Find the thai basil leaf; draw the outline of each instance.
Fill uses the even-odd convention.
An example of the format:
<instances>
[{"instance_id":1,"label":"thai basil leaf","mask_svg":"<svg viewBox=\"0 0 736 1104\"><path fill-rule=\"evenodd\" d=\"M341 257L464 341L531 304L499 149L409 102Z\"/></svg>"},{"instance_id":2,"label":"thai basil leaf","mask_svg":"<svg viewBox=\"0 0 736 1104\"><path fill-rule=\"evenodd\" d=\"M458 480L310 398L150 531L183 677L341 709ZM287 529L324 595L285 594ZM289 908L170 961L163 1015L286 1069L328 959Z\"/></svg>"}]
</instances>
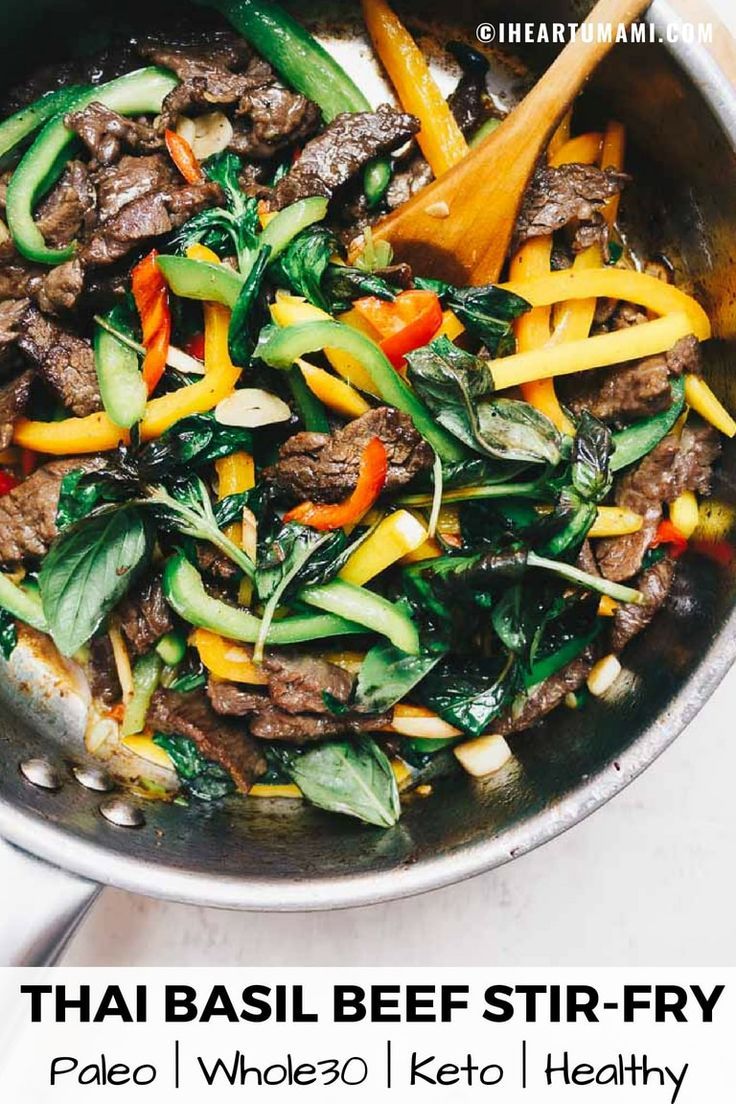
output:
<instances>
[{"instance_id":1,"label":"thai basil leaf","mask_svg":"<svg viewBox=\"0 0 736 1104\"><path fill-rule=\"evenodd\" d=\"M459 348L443 336L425 347L408 354L409 378L415 389L434 413L439 423L466 444L477 451L501 459L556 465L560 459L560 435L551 421L529 404L516 400L490 397L494 388L492 369L490 363Z\"/></svg>"},{"instance_id":2,"label":"thai basil leaf","mask_svg":"<svg viewBox=\"0 0 736 1104\"><path fill-rule=\"evenodd\" d=\"M158 439L147 444L140 450L137 463L138 474L147 482L153 482L179 469L185 470L193 466L199 467L239 451L252 451L253 441L251 433L243 428L225 426L218 423L212 412L185 417Z\"/></svg>"},{"instance_id":3,"label":"thai basil leaf","mask_svg":"<svg viewBox=\"0 0 736 1104\"><path fill-rule=\"evenodd\" d=\"M296 585L302 586L319 581L326 581L330 577L329 570L336 557L345 547L347 539L341 530L326 534L291 521L284 525L276 535L266 541L259 550L257 577L258 596L263 601L267 601L280 590L282 600L286 595L287 591Z\"/></svg>"},{"instance_id":4,"label":"thai basil leaf","mask_svg":"<svg viewBox=\"0 0 736 1104\"><path fill-rule=\"evenodd\" d=\"M253 325L253 313L267 267L271 251L271 246L261 246L258 251L233 309L229 329L229 354L234 364L244 366L249 364L258 338Z\"/></svg>"},{"instance_id":5,"label":"thai basil leaf","mask_svg":"<svg viewBox=\"0 0 736 1104\"><path fill-rule=\"evenodd\" d=\"M17 624L15 619L6 609L0 609L0 656L7 661L11 658L13 652L18 642Z\"/></svg>"},{"instance_id":6,"label":"thai basil leaf","mask_svg":"<svg viewBox=\"0 0 736 1104\"><path fill-rule=\"evenodd\" d=\"M362 737L350 742L328 743L299 755L284 750L280 756L284 768L308 800L321 809L354 817L376 827L389 828L396 824L401 812L397 783L388 758L372 739Z\"/></svg>"},{"instance_id":7,"label":"thai basil leaf","mask_svg":"<svg viewBox=\"0 0 736 1104\"><path fill-rule=\"evenodd\" d=\"M512 327L514 320L532 308L530 303L520 297L494 285L462 288L452 286L439 281L416 278L414 283L417 287L435 291L443 301L444 306L452 310L471 334L483 342L492 357L507 355L515 351L515 343Z\"/></svg>"},{"instance_id":8,"label":"thai basil leaf","mask_svg":"<svg viewBox=\"0 0 736 1104\"><path fill-rule=\"evenodd\" d=\"M256 256L258 223L258 203L255 198L246 196L240 187L239 174L242 168L242 162L235 154L226 151L209 158L204 167L209 179L219 184L224 191L226 208L211 208L190 219L174 237L172 244L182 252L194 242L203 242L222 256L235 250L241 272L247 274Z\"/></svg>"},{"instance_id":9,"label":"thai basil leaf","mask_svg":"<svg viewBox=\"0 0 736 1104\"><path fill-rule=\"evenodd\" d=\"M220 765L204 758L193 741L187 738L156 733L153 738L154 742L166 751L171 758L178 776L187 791L194 797L204 801L215 801L235 791L235 786L229 773Z\"/></svg>"},{"instance_id":10,"label":"thai basil leaf","mask_svg":"<svg viewBox=\"0 0 736 1104\"><path fill-rule=\"evenodd\" d=\"M213 506L213 512L218 526L221 530L233 523L242 519L243 511L248 505L250 492L247 491L230 495L223 499L217 501Z\"/></svg>"},{"instance_id":11,"label":"thai basil leaf","mask_svg":"<svg viewBox=\"0 0 736 1104\"><path fill-rule=\"evenodd\" d=\"M122 501L125 496L125 490L94 473L85 472L82 468L68 472L62 479L57 509L56 524L60 532L90 516L99 507Z\"/></svg>"},{"instance_id":12,"label":"thai basil leaf","mask_svg":"<svg viewBox=\"0 0 736 1104\"><path fill-rule=\"evenodd\" d=\"M284 285L296 294L303 296L312 304L328 311L330 304L322 289L322 281L331 258L337 250L337 240L332 232L323 226L314 225L301 232L281 255L272 267L271 276L274 283Z\"/></svg>"},{"instance_id":13,"label":"thai basil leaf","mask_svg":"<svg viewBox=\"0 0 736 1104\"><path fill-rule=\"evenodd\" d=\"M415 656L411 656L388 643L382 643L373 647L366 655L359 672L353 708L366 713L380 713L390 708L412 691L441 660L448 649L442 647L431 651L426 650Z\"/></svg>"},{"instance_id":14,"label":"thai basil leaf","mask_svg":"<svg viewBox=\"0 0 736 1104\"><path fill-rule=\"evenodd\" d=\"M421 701L445 720L469 735L475 737L481 735L514 695L519 687L518 668L512 657L505 655L497 658L474 660L467 658L447 659L426 678L420 688Z\"/></svg>"},{"instance_id":15,"label":"thai basil leaf","mask_svg":"<svg viewBox=\"0 0 736 1104\"><path fill-rule=\"evenodd\" d=\"M612 474L610 470L610 461L613 449L612 436L610 429L585 410L579 420L573 446L571 476L573 486L582 499L588 502L599 503L605 498L612 486Z\"/></svg>"},{"instance_id":16,"label":"thai basil leaf","mask_svg":"<svg viewBox=\"0 0 736 1104\"><path fill-rule=\"evenodd\" d=\"M337 314L350 309L354 301L364 297L373 297L387 301L395 300L397 292L389 282L378 274L364 271L360 268L341 265L330 264L325 273L323 284L323 293L330 313Z\"/></svg>"},{"instance_id":17,"label":"thai basil leaf","mask_svg":"<svg viewBox=\"0 0 736 1104\"><path fill-rule=\"evenodd\" d=\"M133 507L124 508L95 516L62 534L55 542L44 560L38 577L41 598L50 633L62 655L73 655L97 630L106 616L118 603L149 559L152 546L151 534L141 512Z\"/></svg>"}]
</instances>

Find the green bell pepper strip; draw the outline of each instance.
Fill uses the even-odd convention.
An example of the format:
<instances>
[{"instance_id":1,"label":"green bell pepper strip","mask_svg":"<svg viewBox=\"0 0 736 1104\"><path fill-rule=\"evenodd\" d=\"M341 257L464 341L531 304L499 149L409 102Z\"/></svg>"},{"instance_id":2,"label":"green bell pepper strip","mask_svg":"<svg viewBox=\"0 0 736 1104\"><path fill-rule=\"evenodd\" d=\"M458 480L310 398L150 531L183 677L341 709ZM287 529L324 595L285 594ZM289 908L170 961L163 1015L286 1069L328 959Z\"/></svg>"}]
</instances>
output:
<instances>
[{"instance_id":1,"label":"green bell pepper strip","mask_svg":"<svg viewBox=\"0 0 736 1104\"><path fill-rule=\"evenodd\" d=\"M124 737L139 734L144 730L147 715L152 697L159 684L163 663L156 651L140 657L133 668L133 693L126 706L120 733Z\"/></svg>"},{"instance_id":2,"label":"green bell pepper strip","mask_svg":"<svg viewBox=\"0 0 736 1104\"><path fill-rule=\"evenodd\" d=\"M41 602L37 594L29 592L16 585L4 574L0 572L0 608L4 609L12 615L30 626L42 632L48 632L48 627Z\"/></svg>"},{"instance_id":3,"label":"green bell pepper strip","mask_svg":"<svg viewBox=\"0 0 736 1104\"><path fill-rule=\"evenodd\" d=\"M65 126L64 115L56 115L44 127L15 170L8 187L6 211L8 226L18 251L29 260L50 265L64 263L74 256L75 244L59 249L48 247L33 218L36 203L58 178L65 163L65 153L75 140L75 135ZM131 73L85 92L67 106L67 110L81 110L92 102L99 102L124 115L160 113L164 97L178 85L177 77L161 69L149 67Z\"/></svg>"},{"instance_id":4,"label":"green bell pepper strip","mask_svg":"<svg viewBox=\"0 0 736 1104\"><path fill-rule=\"evenodd\" d=\"M245 281L241 274L224 265L177 256L158 256L157 263L172 292L179 297L219 303L233 310L242 291Z\"/></svg>"},{"instance_id":5,"label":"green bell pepper strip","mask_svg":"<svg viewBox=\"0 0 736 1104\"><path fill-rule=\"evenodd\" d=\"M168 667L176 667L184 658L186 654L187 646L186 638L180 633L173 631L161 638L156 646L155 650L164 663Z\"/></svg>"},{"instance_id":6,"label":"green bell pepper strip","mask_svg":"<svg viewBox=\"0 0 736 1104\"><path fill-rule=\"evenodd\" d=\"M291 86L319 105L328 124L340 113L372 111L371 104L352 79L338 63L297 20L272 0L197 0L207 6L215 8L236 28ZM374 207L383 197L391 177L390 159L382 158L371 163L365 170L364 189L369 205Z\"/></svg>"},{"instance_id":7,"label":"green bell pepper strip","mask_svg":"<svg viewBox=\"0 0 736 1104\"><path fill-rule=\"evenodd\" d=\"M199 573L186 559L183 554L179 553L169 559L164 569L163 586L167 601L178 614L190 624L218 633L230 639L250 643L257 642L261 621L246 610L232 607L208 595ZM351 623L338 616L328 614L289 617L273 623L266 642L272 645L289 645L313 640L360 633L365 631L361 625Z\"/></svg>"},{"instance_id":8,"label":"green bell pepper strip","mask_svg":"<svg viewBox=\"0 0 736 1104\"><path fill-rule=\"evenodd\" d=\"M310 226L325 219L328 211L328 200L323 197L312 197L297 201L279 212L270 220L258 239L261 246L271 246L270 262L274 261L284 251L297 235Z\"/></svg>"},{"instance_id":9,"label":"green bell pepper strip","mask_svg":"<svg viewBox=\"0 0 736 1104\"><path fill-rule=\"evenodd\" d=\"M325 433L330 433L330 425L324 405L311 390L305 380L300 366L295 364L287 370L287 377L294 402L305 429L310 432Z\"/></svg>"},{"instance_id":10,"label":"green bell pepper strip","mask_svg":"<svg viewBox=\"0 0 736 1104\"><path fill-rule=\"evenodd\" d=\"M106 328L98 324L95 329L93 344L96 371L104 409L114 423L124 428L130 428L143 418L148 398L148 392L140 370L139 359L135 351L116 337ZM110 323L114 325L113 318L108 316Z\"/></svg>"},{"instance_id":11,"label":"green bell pepper strip","mask_svg":"<svg viewBox=\"0 0 736 1104\"><path fill-rule=\"evenodd\" d=\"M299 593L298 598L307 604L361 624L371 631L386 636L397 648L411 655L418 655L420 648L419 638L416 626L409 615L403 609L377 594L341 580L337 579L325 585L314 585L303 588Z\"/></svg>"},{"instance_id":12,"label":"green bell pepper strip","mask_svg":"<svg viewBox=\"0 0 736 1104\"><path fill-rule=\"evenodd\" d=\"M273 368L288 369L301 357L328 348L341 349L358 359L371 376L382 399L411 417L417 430L428 441L443 460L450 463L466 459L467 453L464 446L436 422L432 414L398 373L377 345L360 332L344 324L332 321L318 321L281 328L272 326L264 330L256 354Z\"/></svg>"},{"instance_id":13,"label":"green bell pepper strip","mask_svg":"<svg viewBox=\"0 0 736 1104\"><path fill-rule=\"evenodd\" d=\"M668 409L652 416L613 434L614 449L610 463L610 470L616 472L634 463L650 452L672 429L683 411L685 403L685 382L683 376L672 380L671 387L673 401Z\"/></svg>"},{"instance_id":14,"label":"green bell pepper strip","mask_svg":"<svg viewBox=\"0 0 736 1104\"><path fill-rule=\"evenodd\" d=\"M70 86L46 94L0 123L0 168L4 167L12 154L22 142L54 116L63 113L76 103L81 96L89 90L88 86Z\"/></svg>"}]
</instances>

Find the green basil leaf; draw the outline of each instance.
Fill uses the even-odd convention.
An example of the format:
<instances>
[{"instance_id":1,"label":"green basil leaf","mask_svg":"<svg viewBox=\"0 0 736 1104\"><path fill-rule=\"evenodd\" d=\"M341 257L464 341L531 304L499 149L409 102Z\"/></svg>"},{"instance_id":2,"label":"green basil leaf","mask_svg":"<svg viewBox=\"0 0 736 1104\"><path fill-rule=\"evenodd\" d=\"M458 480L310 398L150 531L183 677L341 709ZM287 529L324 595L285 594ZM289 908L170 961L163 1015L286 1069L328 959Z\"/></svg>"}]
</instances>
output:
<instances>
[{"instance_id":1,"label":"green basil leaf","mask_svg":"<svg viewBox=\"0 0 736 1104\"><path fill-rule=\"evenodd\" d=\"M414 280L417 287L435 291L443 301L444 305L455 313L471 334L483 342L492 357L507 355L515 351L515 343L512 326L515 319L529 310L531 306L527 301L516 295L494 285L460 288L434 281L418 278Z\"/></svg>"},{"instance_id":2,"label":"green basil leaf","mask_svg":"<svg viewBox=\"0 0 736 1104\"><path fill-rule=\"evenodd\" d=\"M416 391L434 413L438 422L459 439L477 451L500 459L557 465L560 459L560 434L548 418L529 404L517 400L491 397L494 387L491 363L456 347L447 337L441 337L425 347L408 354L409 378Z\"/></svg>"},{"instance_id":3,"label":"green basil leaf","mask_svg":"<svg viewBox=\"0 0 736 1104\"><path fill-rule=\"evenodd\" d=\"M10 659L18 641L17 627L15 618L7 610L0 608L0 656L7 661Z\"/></svg>"},{"instance_id":4,"label":"green basil leaf","mask_svg":"<svg viewBox=\"0 0 736 1104\"><path fill-rule=\"evenodd\" d=\"M124 595L150 556L152 541L141 512L133 508L124 508L116 511L100 514L63 533L52 546L43 562L39 575L39 585L44 611L51 635L63 655L73 655L96 631L106 616Z\"/></svg>"},{"instance_id":5,"label":"green basil leaf","mask_svg":"<svg viewBox=\"0 0 736 1104\"><path fill-rule=\"evenodd\" d=\"M234 364L244 366L249 364L257 341L257 335L254 331L252 316L263 281L271 251L271 246L263 246L259 249L233 309L229 329L229 354Z\"/></svg>"},{"instance_id":6,"label":"green basil leaf","mask_svg":"<svg viewBox=\"0 0 736 1104\"><path fill-rule=\"evenodd\" d=\"M57 510L56 523L60 532L90 516L97 507L120 501L125 496L123 491L101 476L78 469L67 473L62 479Z\"/></svg>"},{"instance_id":7,"label":"green basil leaf","mask_svg":"<svg viewBox=\"0 0 736 1104\"><path fill-rule=\"evenodd\" d=\"M307 799L320 808L354 817L374 826L385 828L391 827L397 823L401 811L397 784L388 758L372 739L362 737L352 742L340 742L328 743L299 755L286 754L282 761L288 773Z\"/></svg>"},{"instance_id":8,"label":"green basil leaf","mask_svg":"<svg viewBox=\"0 0 736 1104\"><path fill-rule=\"evenodd\" d=\"M440 661L446 652L444 647L431 651L424 651L416 656L411 656L388 643L381 643L372 648L365 657L358 675L354 708L365 713L380 713L386 711L402 699L419 684Z\"/></svg>"},{"instance_id":9,"label":"green basil leaf","mask_svg":"<svg viewBox=\"0 0 736 1104\"><path fill-rule=\"evenodd\" d=\"M337 240L332 232L323 226L315 225L309 227L300 233L280 256L271 269L272 281L278 285L287 287L294 293L304 297L312 304L324 310L330 311L330 303L322 289L322 282L331 258L337 251Z\"/></svg>"},{"instance_id":10,"label":"green basil leaf","mask_svg":"<svg viewBox=\"0 0 736 1104\"><path fill-rule=\"evenodd\" d=\"M599 503L605 498L612 486L612 474L610 470L610 461L613 450L613 441L610 429L587 411L583 411L578 423L573 445L571 474L573 486L580 496L587 502Z\"/></svg>"},{"instance_id":11,"label":"green basil leaf","mask_svg":"<svg viewBox=\"0 0 736 1104\"><path fill-rule=\"evenodd\" d=\"M155 743L166 751L172 760L178 776L188 793L202 801L215 801L235 791L235 786L228 772L220 765L204 758L193 741L187 738L156 733L153 738Z\"/></svg>"},{"instance_id":12,"label":"green basil leaf","mask_svg":"<svg viewBox=\"0 0 736 1104\"><path fill-rule=\"evenodd\" d=\"M519 687L518 668L512 657L503 656L489 659L473 660L469 658L446 660L429 675L422 685L420 695L423 703L466 734L475 737L480 736L511 699Z\"/></svg>"}]
</instances>

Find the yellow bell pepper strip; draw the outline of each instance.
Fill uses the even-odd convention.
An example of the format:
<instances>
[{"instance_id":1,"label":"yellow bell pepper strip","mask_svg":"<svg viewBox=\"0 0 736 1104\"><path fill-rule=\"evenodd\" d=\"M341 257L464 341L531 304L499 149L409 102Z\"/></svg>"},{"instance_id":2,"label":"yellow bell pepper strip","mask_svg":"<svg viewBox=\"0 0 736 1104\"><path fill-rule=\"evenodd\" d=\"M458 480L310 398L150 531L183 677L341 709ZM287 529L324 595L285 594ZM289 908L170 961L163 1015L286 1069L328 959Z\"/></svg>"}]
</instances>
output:
<instances>
[{"instance_id":1,"label":"yellow bell pepper strip","mask_svg":"<svg viewBox=\"0 0 736 1104\"><path fill-rule=\"evenodd\" d=\"M428 532L425 526L406 510L400 510L389 515L380 522L372 534L362 542L339 573L339 577L356 585L363 585L380 574L403 557L415 551L425 543L428 537Z\"/></svg>"},{"instance_id":2,"label":"yellow bell pepper strip","mask_svg":"<svg viewBox=\"0 0 736 1104\"><path fill-rule=\"evenodd\" d=\"M309 388L324 405L338 414L351 419L359 417L370 409L369 403L350 385L332 375L326 370L310 364L303 359L299 359L297 363Z\"/></svg>"},{"instance_id":3,"label":"yellow bell pepper strip","mask_svg":"<svg viewBox=\"0 0 736 1104\"><path fill-rule=\"evenodd\" d=\"M557 313L552 341L565 343L586 338L590 333L595 313L596 299L568 303ZM598 147L588 163L598 162L601 168L609 167L619 170L623 169L625 153L625 130L622 124L613 121L608 124L605 135L597 135ZM602 249L596 243L577 255L573 264L573 269L580 270L600 267L603 263ZM619 195L607 200L602 213L610 229L614 224L618 213ZM570 154L574 141L559 153L570 161L579 160L574 151ZM593 153L592 148L586 152Z\"/></svg>"},{"instance_id":4,"label":"yellow bell pepper strip","mask_svg":"<svg viewBox=\"0 0 736 1104\"><path fill-rule=\"evenodd\" d=\"M729 438L736 436L736 422L713 392L705 380L695 374L687 374L685 378L685 396L687 404L704 419Z\"/></svg>"},{"instance_id":5,"label":"yellow bell pepper strip","mask_svg":"<svg viewBox=\"0 0 736 1104\"><path fill-rule=\"evenodd\" d=\"M681 338L692 332L691 318L682 311L628 329L597 335L583 340L507 357L493 362L492 373L496 390L504 390L535 379L571 374L595 368L608 366L668 351Z\"/></svg>"},{"instance_id":6,"label":"yellow bell pepper strip","mask_svg":"<svg viewBox=\"0 0 736 1104\"><path fill-rule=\"evenodd\" d=\"M286 327L308 322L323 321L332 321L331 316L320 308L312 305L306 299L278 290L275 300L270 309L271 317L279 326ZM369 373L357 359L341 349L324 349L325 354L332 368L350 384L369 394L376 394L376 387ZM374 333L366 332L369 327L355 324L361 319L357 312L351 310L341 316L339 320L361 331L372 340L378 336Z\"/></svg>"},{"instance_id":7,"label":"yellow bell pepper strip","mask_svg":"<svg viewBox=\"0 0 736 1104\"><path fill-rule=\"evenodd\" d=\"M254 685L267 685L268 679L262 668L253 662L252 648L245 647L204 628L197 628L189 637L190 644L195 647L204 666L217 678L233 682Z\"/></svg>"},{"instance_id":8,"label":"yellow bell pepper strip","mask_svg":"<svg viewBox=\"0 0 736 1104\"><path fill-rule=\"evenodd\" d=\"M687 541L692 537L698 527L699 519L699 507L697 498L693 491L685 490L669 506L669 519Z\"/></svg>"},{"instance_id":9,"label":"yellow bell pepper strip","mask_svg":"<svg viewBox=\"0 0 736 1104\"><path fill-rule=\"evenodd\" d=\"M229 310L217 304L206 304L204 308L205 318L205 376L195 383L150 401L140 425L141 439L145 441L157 438L183 418L195 414L207 412L232 393L242 370L233 365L228 352ZM105 413L98 413L82 418L70 418L57 422L43 422L20 419L15 426L14 439L17 445L51 455L77 455L114 449L123 441L129 440L129 435L114 424Z\"/></svg>"},{"instance_id":10,"label":"yellow bell pepper strip","mask_svg":"<svg viewBox=\"0 0 736 1104\"><path fill-rule=\"evenodd\" d=\"M562 302L566 300L605 297L623 299L640 305L660 316L677 312L686 314L692 328L691 332L700 340L707 340L711 334L710 322L706 313L697 301L683 291L652 276L632 270L607 266L599 269L580 271L568 269L530 280L507 282L498 286L523 297L534 307Z\"/></svg>"},{"instance_id":11,"label":"yellow bell pepper strip","mask_svg":"<svg viewBox=\"0 0 736 1104\"><path fill-rule=\"evenodd\" d=\"M255 783L249 790L247 796L250 798L293 799L303 799L302 791L293 783L281 784Z\"/></svg>"},{"instance_id":12,"label":"yellow bell pepper strip","mask_svg":"<svg viewBox=\"0 0 736 1104\"><path fill-rule=\"evenodd\" d=\"M454 312L449 309L443 310L442 323L434 339L445 336L453 342L466 331L463 324Z\"/></svg>"},{"instance_id":13,"label":"yellow bell pepper strip","mask_svg":"<svg viewBox=\"0 0 736 1104\"><path fill-rule=\"evenodd\" d=\"M156 744L149 735L129 735L122 738L121 745L137 756L156 766L170 770L174 769L173 763L167 752Z\"/></svg>"},{"instance_id":14,"label":"yellow bell pepper strip","mask_svg":"<svg viewBox=\"0 0 736 1104\"><path fill-rule=\"evenodd\" d=\"M601 596L598 608L597 615L601 617L614 617L619 607L619 603L615 601L606 595Z\"/></svg>"},{"instance_id":15,"label":"yellow bell pepper strip","mask_svg":"<svg viewBox=\"0 0 736 1104\"><path fill-rule=\"evenodd\" d=\"M599 506L596 520L590 530L587 536L595 538L611 537L631 534L640 531L643 525L643 516L624 508L613 506Z\"/></svg>"},{"instance_id":16,"label":"yellow bell pepper strip","mask_svg":"<svg viewBox=\"0 0 736 1104\"><path fill-rule=\"evenodd\" d=\"M461 731L425 707L399 703L394 707L393 716L388 731L407 737L416 739L439 740L454 739L462 735Z\"/></svg>"},{"instance_id":17,"label":"yellow bell pepper strip","mask_svg":"<svg viewBox=\"0 0 736 1104\"><path fill-rule=\"evenodd\" d=\"M218 478L218 493L220 500L235 494L240 494L252 489L255 484L255 471L253 457L247 452L241 451L216 460L215 465Z\"/></svg>"},{"instance_id":18,"label":"yellow bell pepper strip","mask_svg":"<svg viewBox=\"0 0 736 1104\"><path fill-rule=\"evenodd\" d=\"M447 102L432 76L423 54L401 21L384 0L363 0L362 4L364 19L375 49L392 82L404 110L418 117L422 125L417 140L436 177L440 177L465 157L468 151L468 146Z\"/></svg>"}]
</instances>

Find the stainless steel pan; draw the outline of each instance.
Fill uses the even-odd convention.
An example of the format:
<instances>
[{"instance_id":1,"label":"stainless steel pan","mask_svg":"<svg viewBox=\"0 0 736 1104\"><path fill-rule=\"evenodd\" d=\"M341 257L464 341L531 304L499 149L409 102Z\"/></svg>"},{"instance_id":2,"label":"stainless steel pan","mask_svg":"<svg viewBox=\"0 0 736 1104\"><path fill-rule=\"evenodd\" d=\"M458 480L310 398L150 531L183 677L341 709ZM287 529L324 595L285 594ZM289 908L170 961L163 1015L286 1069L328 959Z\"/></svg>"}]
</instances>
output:
<instances>
[{"instance_id":1,"label":"stainless steel pan","mask_svg":"<svg viewBox=\"0 0 736 1104\"><path fill-rule=\"evenodd\" d=\"M6 701L0 720L0 835L7 840L4 915L0 921L0 963L52 961L102 883L139 893L218 907L266 910L329 909L376 902L436 888L500 865L571 827L624 787L662 752L700 708L731 664L736 651L733 577L703 561L684 564L672 606L626 656L628 691L612 704L594 703L579 715L563 709L543 730L517 738L513 765L483 785L462 778L440 785L430 799L410 803L399 826L384 834L291 802L238 801L207 810L136 800L116 791L82 751L83 703L57 671L44 674L32 652L22 648L0 681ZM717 24L712 48L686 44L619 47L595 78L587 103L591 118L619 117L627 123L632 138L640 213L629 230L644 252L662 247L698 292L714 320L718 338L708 348L709 374L719 392L736 403L733 364L736 329L734 255L736 251L736 96L733 42ZM29 70L37 64L38 44L76 40L82 27L92 41L102 33L97 6L81 0L64 4L31 1L7 7L3 72ZM438 41L461 37L472 40L477 24L510 18L508 3L458 1L399 5L414 27L434 31ZM380 78L371 63L352 4L339 3L328 17L324 4L299 3L299 15L310 21L309 9L321 14L316 27L335 42L352 69L378 94ZM708 18L700 0L656 0L648 17L659 30L684 18ZM513 4L513 19L576 18L582 6L561 2ZM525 81L524 70L499 63L493 75L499 97L511 101ZM736 451L727 449L719 494L734 497ZM545 63L538 48L527 59L533 66Z\"/></svg>"}]
</instances>

